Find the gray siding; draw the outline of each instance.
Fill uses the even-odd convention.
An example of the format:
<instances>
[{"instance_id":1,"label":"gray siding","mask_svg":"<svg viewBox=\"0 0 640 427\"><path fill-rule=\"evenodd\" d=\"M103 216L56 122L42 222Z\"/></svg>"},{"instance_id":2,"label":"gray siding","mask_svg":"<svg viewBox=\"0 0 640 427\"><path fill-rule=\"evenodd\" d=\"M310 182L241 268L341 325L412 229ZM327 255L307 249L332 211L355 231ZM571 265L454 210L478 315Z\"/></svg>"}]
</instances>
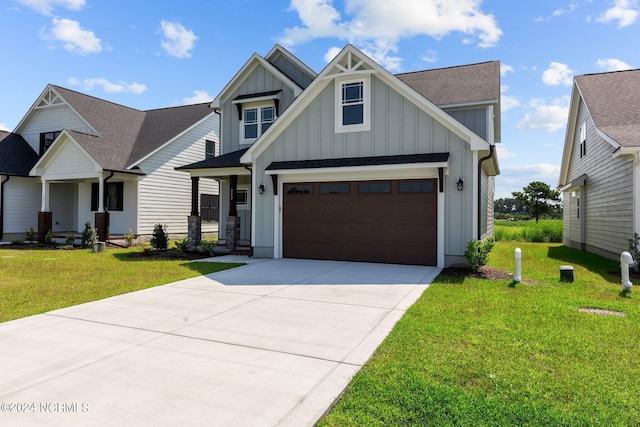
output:
<instances>
[{"instance_id":1,"label":"gray siding","mask_svg":"<svg viewBox=\"0 0 640 427\"><path fill-rule=\"evenodd\" d=\"M482 239L492 237L494 232L494 207L495 183L495 177L487 175L483 169L482 174L482 181L480 197L481 214L480 223L480 234Z\"/></svg>"},{"instance_id":2,"label":"gray siding","mask_svg":"<svg viewBox=\"0 0 640 427\"><path fill-rule=\"evenodd\" d=\"M313 76L309 75L306 71L302 69L296 64L288 58L282 54L278 53L275 57L270 59L270 62L277 68L281 71L302 88L306 88L310 84L313 79Z\"/></svg>"},{"instance_id":3,"label":"gray siding","mask_svg":"<svg viewBox=\"0 0 640 427\"><path fill-rule=\"evenodd\" d=\"M487 108L481 108L445 111L463 124L485 140L489 140L487 126L488 121L487 118Z\"/></svg>"},{"instance_id":4,"label":"gray siding","mask_svg":"<svg viewBox=\"0 0 640 427\"><path fill-rule=\"evenodd\" d=\"M240 145L240 118L238 114L237 107L231 102L239 95L246 95L277 90L282 90L280 104L280 114L293 102L294 98L293 90L286 85L279 79L262 66L258 65L247 77L236 90L228 94L224 100L221 100L222 114L222 134L221 150L222 154L233 152L245 147L247 145Z\"/></svg>"},{"instance_id":5,"label":"gray siding","mask_svg":"<svg viewBox=\"0 0 640 427\"><path fill-rule=\"evenodd\" d=\"M249 241L251 237L251 213L250 208L253 195L251 189L251 181L250 176L238 176L238 190L246 189L248 192L248 204L245 206L238 206L237 208L240 219L240 240ZM221 240L226 239L226 233L225 220L229 213L230 189L229 181L223 181L220 185L220 225L218 235Z\"/></svg>"},{"instance_id":6,"label":"gray siding","mask_svg":"<svg viewBox=\"0 0 640 427\"><path fill-rule=\"evenodd\" d=\"M473 156L467 144L416 106L376 77L372 75L371 130L363 132L334 133L334 84L330 84L316 97L258 158L253 173L263 182L270 183L270 178L264 174L265 168L274 161L395 155L437 152L449 152L449 175L445 177L445 218L446 223L445 238L445 256L461 256L468 241L473 238L472 233L473 178L465 172L473 170ZM274 246L274 198L263 196L255 199L256 210L262 214L257 216L255 247L265 248ZM457 191L455 183L460 176L464 177L468 184L462 192Z\"/></svg>"},{"instance_id":7,"label":"gray siding","mask_svg":"<svg viewBox=\"0 0 640 427\"><path fill-rule=\"evenodd\" d=\"M613 256L628 248L628 239L633 235L633 164L632 159L625 157L612 158L615 148L608 142L599 136L582 100L579 106L575 133L569 166L569 181L577 178L583 174L587 174L584 196L580 199L580 215L586 215L585 245L601 253ZM569 193L565 193L565 198L569 198L569 209L564 211L565 230L572 240L579 236L579 224L576 208L573 204L578 202ZM586 128L587 154L580 158L580 127L585 120L587 124Z\"/></svg>"}]
</instances>

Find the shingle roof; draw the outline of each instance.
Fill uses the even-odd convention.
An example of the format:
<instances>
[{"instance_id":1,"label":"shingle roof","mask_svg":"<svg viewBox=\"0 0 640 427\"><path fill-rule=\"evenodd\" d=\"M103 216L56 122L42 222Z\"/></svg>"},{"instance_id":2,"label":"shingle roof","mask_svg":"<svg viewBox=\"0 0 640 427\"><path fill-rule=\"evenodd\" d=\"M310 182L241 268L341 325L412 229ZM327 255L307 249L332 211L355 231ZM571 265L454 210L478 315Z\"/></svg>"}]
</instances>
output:
<instances>
[{"instance_id":1,"label":"shingle roof","mask_svg":"<svg viewBox=\"0 0 640 427\"><path fill-rule=\"evenodd\" d=\"M213 113L207 103L154 110L142 111L110 102L58 86L51 86L99 133L99 137L76 131L69 131L85 151L105 170L122 171L129 171L127 168L201 120Z\"/></svg>"},{"instance_id":2,"label":"shingle roof","mask_svg":"<svg viewBox=\"0 0 640 427\"><path fill-rule=\"evenodd\" d=\"M427 154L395 155L391 156L360 157L356 158L323 159L315 160L290 161L272 162L265 170L279 170L298 169L321 168L364 166L372 166L402 164L423 163L446 162L449 157L449 153L429 153Z\"/></svg>"},{"instance_id":3,"label":"shingle roof","mask_svg":"<svg viewBox=\"0 0 640 427\"><path fill-rule=\"evenodd\" d=\"M4 131L0 131L0 175L29 176L29 172L38 160L38 155L20 135Z\"/></svg>"},{"instance_id":4,"label":"shingle roof","mask_svg":"<svg viewBox=\"0 0 640 427\"><path fill-rule=\"evenodd\" d=\"M248 149L248 147L243 149L215 157L212 157L195 163L175 168L178 169L197 169L220 168L241 167L245 166L239 161L242 156Z\"/></svg>"},{"instance_id":5,"label":"shingle roof","mask_svg":"<svg viewBox=\"0 0 640 427\"><path fill-rule=\"evenodd\" d=\"M596 127L624 147L640 147L640 69L632 70L582 75L575 77L576 84L587 106L589 112L595 123Z\"/></svg>"},{"instance_id":6,"label":"shingle roof","mask_svg":"<svg viewBox=\"0 0 640 427\"><path fill-rule=\"evenodd\" d=\"M500 99L500 61L491 61L480 63L444 68L397 74L396 77L436 105L442 107L442 106L496 101Z\"/></svg>"}]
</instances>

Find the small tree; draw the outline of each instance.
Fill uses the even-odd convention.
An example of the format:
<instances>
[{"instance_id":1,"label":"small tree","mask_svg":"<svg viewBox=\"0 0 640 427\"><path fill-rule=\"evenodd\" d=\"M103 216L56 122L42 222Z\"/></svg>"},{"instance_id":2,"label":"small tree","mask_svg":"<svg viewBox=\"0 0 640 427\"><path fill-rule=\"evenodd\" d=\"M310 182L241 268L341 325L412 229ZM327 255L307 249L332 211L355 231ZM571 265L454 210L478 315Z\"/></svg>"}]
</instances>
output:
<instances>
[{"instance_id":1,"label":"small tree","mask_svg":"<svg viewBox=\"0 0 640 427\"><path fill-rule=\"evenodd\" d=\"M472 240L468 242L464 255L470 267L474 273L478 272L480 268L487 264L489 254L493 248L495 243L494 238L489 238L484 241L476 240Z\"/></svg>"},{"instance_id":2,"label":"small tree","mask_svg":"<svg viewBox=\"0 0 640 427\"><path fill-rule=\"evenodd\" d=\"M150 242L151 246L156 250L168 250L168 235L166 232L166 225L159 224L155 224L154 228Z\"/></svg>"},{"instance_id":3,"label":"small tree","mask_svg":"<svg viewBox=\"0 0 640 427\"><path fill-rule=\"evenodd\" d=\"M516 200L523 202L530 210L537 223L539 219L539 216L547 213L560 202L560 193L557 191L552 189L545 183L538 181L533 181L528 186L523 188L523 192L513 192L512 194Z\"/></svg>"},{"instance_id":4,"label":"small tree","mask_svg":"<svg viewBox=\"0 0 640 427\"><path fill-rule=\"evenodd\" d=\"M91 248L97 240L97 234L95 229L89 220L85 223L85 227L82 233L81 238L81 244L82 248Z\"/></svg>"}]
</instances>

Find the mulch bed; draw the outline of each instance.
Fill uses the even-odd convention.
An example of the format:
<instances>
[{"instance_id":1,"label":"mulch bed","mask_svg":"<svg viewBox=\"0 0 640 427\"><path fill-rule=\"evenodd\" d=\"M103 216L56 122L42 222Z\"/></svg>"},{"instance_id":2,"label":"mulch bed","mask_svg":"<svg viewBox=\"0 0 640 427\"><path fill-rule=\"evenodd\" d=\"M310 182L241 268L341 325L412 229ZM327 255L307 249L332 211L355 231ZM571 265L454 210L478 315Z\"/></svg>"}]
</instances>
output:
<instances>
[{"instance_id":1,"label":"mulch bed","mask_svg":"<svg viewBox=\"0 0 640 427\"><path fill-rule=\"evenodd\" d=\"M477 278L491 280L513 280L513 274L509 272L499 269L487 266L482 266L476 274L471 269L465 268L444 268L440 274L451 277L472 278Z\"/></svg>"},{"instance_id":2,"label":"mulch bed","mask_svg":"<svg viewBox=\"0 0 640 427\"><path fill-rule=\"evenodd\" d=\"M133 252L127 255L130 258L152 260L195 260L212 257L196 251L188 251L168 250L164 251L160 250L154 250L152 251Z\"/></svg>"}]
</instances>

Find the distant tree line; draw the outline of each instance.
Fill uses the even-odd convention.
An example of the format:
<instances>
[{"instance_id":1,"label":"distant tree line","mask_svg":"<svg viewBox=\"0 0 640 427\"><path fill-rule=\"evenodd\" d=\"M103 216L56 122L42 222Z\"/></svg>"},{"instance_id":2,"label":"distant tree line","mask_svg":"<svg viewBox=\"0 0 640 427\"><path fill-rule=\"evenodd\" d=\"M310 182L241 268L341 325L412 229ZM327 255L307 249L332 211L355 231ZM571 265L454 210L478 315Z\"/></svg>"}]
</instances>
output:
<instances>
[{"instance_id":1,"label":"distant tree line","mask_svg":"<svg viewBox=\"0 0 640 427\"><path fill-rule=\"evenodd\" d=\"M496 219L530 220L535 218L536 222L539 218L562 219L562 205L557 191L551 189L547 184L540 182L532 182L520 192L513 192L513 198L501 198L494 200L494 215Z\"/></svg>"}]
</instances>

